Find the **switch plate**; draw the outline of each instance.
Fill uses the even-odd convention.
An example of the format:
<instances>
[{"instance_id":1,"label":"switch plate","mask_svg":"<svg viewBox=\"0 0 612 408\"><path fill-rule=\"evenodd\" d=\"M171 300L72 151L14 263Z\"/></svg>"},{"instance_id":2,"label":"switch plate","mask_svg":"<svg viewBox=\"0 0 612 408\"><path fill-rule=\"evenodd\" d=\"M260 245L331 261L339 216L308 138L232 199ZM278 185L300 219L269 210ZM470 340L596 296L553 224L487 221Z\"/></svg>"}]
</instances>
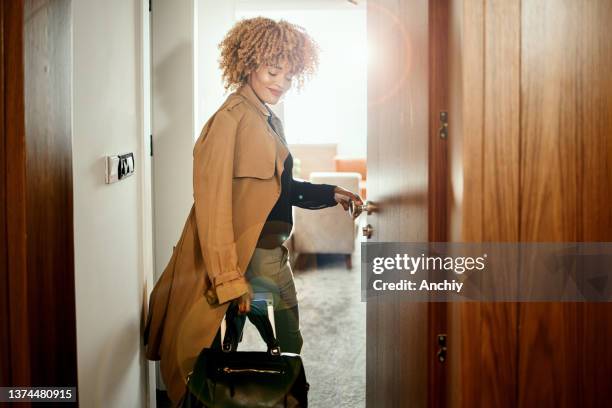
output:
<instances>
[{"instance_id":1,"label":"switch plate","mask_svg":"<svg viewBox=\"0 0 612 408\"><path fill-rule=\"evenodd\" d=\"M132 152L124 154L113 156L106 156L106 183L109 184L114 183L127 177L133 174L135 170L134 156Z\"/></svg>"}]
</instances>

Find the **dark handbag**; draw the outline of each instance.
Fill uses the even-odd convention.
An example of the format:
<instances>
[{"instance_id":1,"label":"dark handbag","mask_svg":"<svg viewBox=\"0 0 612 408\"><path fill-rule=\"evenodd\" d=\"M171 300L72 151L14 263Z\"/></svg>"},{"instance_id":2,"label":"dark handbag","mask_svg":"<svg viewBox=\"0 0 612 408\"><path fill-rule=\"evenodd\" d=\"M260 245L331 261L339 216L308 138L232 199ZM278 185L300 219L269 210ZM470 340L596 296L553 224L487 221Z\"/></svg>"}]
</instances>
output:
<instances>
[{"instance_id":1,"label":"dark handbag","mask_svg":"<svg viewBox=\"0 0 612 408\"><path fill-rule=\"evenodd\" d=\"M210 348L203 349L196 361L192 373L188 378L186 395L181 406L185 408L200 407L214 408L307 407L307 399L308 385L300 355L281 351L268 316L264 312L267 308L259 306L254 300L247 316L256 327L267 345L268 352L247 351L243 352L236 351L238 342L241 337L245 316L237 315L237 306L231 304L226 314L226 331L221 351Z\"/></svg>"}]
</instances>

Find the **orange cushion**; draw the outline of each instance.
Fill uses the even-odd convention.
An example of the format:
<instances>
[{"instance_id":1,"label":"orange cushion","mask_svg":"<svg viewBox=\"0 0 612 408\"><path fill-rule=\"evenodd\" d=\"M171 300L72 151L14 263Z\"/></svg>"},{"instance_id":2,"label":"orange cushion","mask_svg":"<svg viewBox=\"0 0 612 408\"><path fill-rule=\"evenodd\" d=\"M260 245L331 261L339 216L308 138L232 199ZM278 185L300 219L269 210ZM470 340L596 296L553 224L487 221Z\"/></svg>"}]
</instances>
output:
<instances>
[{"instance_id":1,"label":"orange cushion","mask_svg":"<svg viewBox=\"0 0 612 408\"><path fill-rule=\"evenodd\" d=\"M367 173L366 158L345 157L339 156L334 156L335 168L336 172L356 172L361 174L363 180L367 179L366 175Z\"/></svg>"}]
</instances>

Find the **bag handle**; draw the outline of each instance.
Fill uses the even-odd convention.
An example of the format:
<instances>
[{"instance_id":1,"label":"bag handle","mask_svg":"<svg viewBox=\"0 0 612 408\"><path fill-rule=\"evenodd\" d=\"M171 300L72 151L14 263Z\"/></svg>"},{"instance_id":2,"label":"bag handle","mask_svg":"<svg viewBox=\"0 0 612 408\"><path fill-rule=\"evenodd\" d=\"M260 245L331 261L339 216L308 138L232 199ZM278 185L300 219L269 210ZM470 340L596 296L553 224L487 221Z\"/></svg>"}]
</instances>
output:
<instances>
[{"instance_id":1,"label":"bag handle","mask_svg":"<svg viewBox=\"0 0 612 408\"><path fill-rule=\"evenodd\" d=\"M256 299L251 302L251 310L245 315L238 315L238 305L233 303L228 308L221 328L222 344L223 351L227 352L236 351L239 340L242 336L242 332L245 318L248 317L252 324L254 324L267 346L269 353L273 355L280 355L281 351L279 343L275 335L274 328L270 319L271 314L273 319L273 311L271 304L265 299Z\"/></svg>"}]
</instances>

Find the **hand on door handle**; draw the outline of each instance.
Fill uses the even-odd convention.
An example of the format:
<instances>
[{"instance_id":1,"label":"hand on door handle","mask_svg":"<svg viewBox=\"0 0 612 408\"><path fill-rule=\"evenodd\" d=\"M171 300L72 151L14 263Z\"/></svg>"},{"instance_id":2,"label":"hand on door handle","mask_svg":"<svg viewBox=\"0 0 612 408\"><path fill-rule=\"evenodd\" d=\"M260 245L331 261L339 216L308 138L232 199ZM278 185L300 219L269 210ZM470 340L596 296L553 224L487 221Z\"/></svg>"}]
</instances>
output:
<instances>
[{"instance_id":1,"label":"hand on door handle","mask_svg":"<svg viewBox=\"0 0 612 408\"><path fill-rule=\"evenodd\" d=\"M341 204L345 211L350 209L349 204L354 201L360 204L364 203L359 195L337 185L334 190L334 197L335 201Z\"/></svg>"},{"instance_id":2,"label":"hand on door handle","mask_svg":"<svg viewBox=\"0 0 612 408\"><path fill-rule=\"evenodd\" d=\"M348 209L349 215L353 218L357 218L364 210L369 216L372 212L376 212L377 208L375 204L370 201L366 201L364 205L360 205L351 200L350 200L348 205Z\"/></svg>"}]
</instances>

